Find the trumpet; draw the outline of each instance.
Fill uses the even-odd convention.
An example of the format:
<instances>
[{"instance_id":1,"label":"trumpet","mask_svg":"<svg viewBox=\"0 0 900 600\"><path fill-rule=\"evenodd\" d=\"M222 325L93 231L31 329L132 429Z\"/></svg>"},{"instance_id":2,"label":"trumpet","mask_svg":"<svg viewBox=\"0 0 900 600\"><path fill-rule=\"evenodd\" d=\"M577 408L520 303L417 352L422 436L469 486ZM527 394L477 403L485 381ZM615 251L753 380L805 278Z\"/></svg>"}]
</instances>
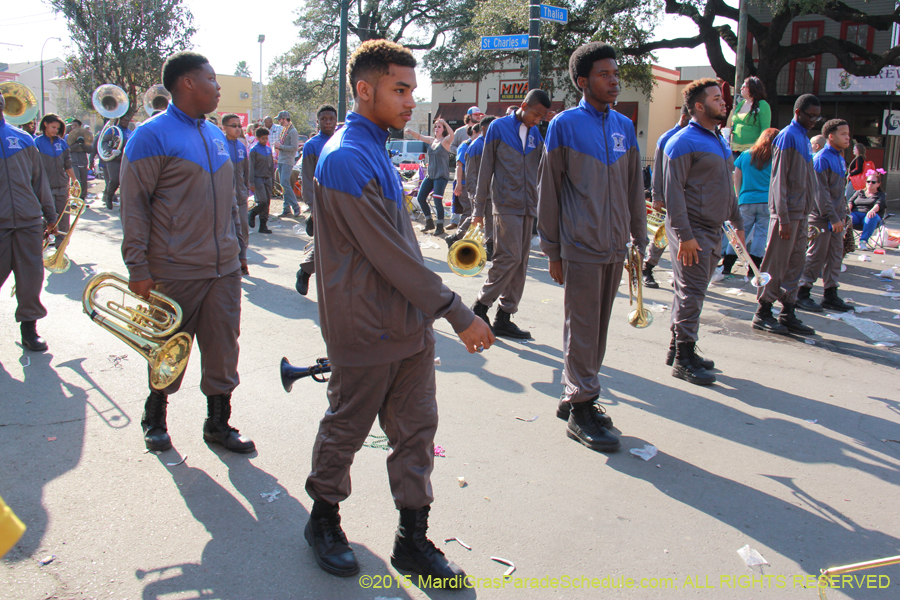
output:
<instances>
[{"instance_id":1,"label":"trumpet","mask_svg":"<svg viewBox=\"0 0 900 600\"><path fill-rule=\"evenodd\" d=\"M108 119L99 135L98 154L102 160L107 162L116 158L121 152L124 142L124 133L117 125L118 119L127 113L130 105L126 92L121 88L112 84L100 85L92 94L92 103L95 110L102 116ZM105 144L108 135L109 143Z\"/></svg>"},{"instance_id":2,"label":"trumpet","mask_svg":"<svg viewBox=\"0 0 900 600\"><path fill-rule=\"evenodd\" d=\"M83 294L83 310L92 320L134 349L150 364L150 384L154 389L161 390L173 383L183 372L188 362L192 344L192 337L185 332L176 333L182 324L183 312L179 305L169 297L152 290L148 301L130 291L124 277L115 273L99 273L89 280Z\"/></svg>"},{"instance_id":3,"label":"trumpet","mask_svg":"<svg viewBox=\"0 0 900 600\"><path fill-rule=\"evenodd\" d=\"M664 207L659 211L654 210L651 202L645 200L647 211L647 229L649 238L656 247L660 248L664 248L668 245L666 234L665 222L666 216L666 211Z\"/></svg>"},{"instance_id":4,"label":"trumpet","mask_svg":"<svg viewBox=\"0 0 900 600\"><path fill-rule=\"evenodd\" d=\"M479 225L470 229L463 238L453 243L448 252L447 262L452 271L458 275L465 277L471 277L479 274L486 264L487 255L483 242L484 237L482 227Z\"/></svg>"},{"instance_id":5,"label":"trumpet","mask_svg":"<svg viewBox=\"0 0 900 600\"><path fill-rule=\"evenodd\" d=\"M770 273L760 272L751 258L745 246L737 235L736 230L730 221L725 221L723 225L724 232L741 263L748 267L753 273L753 277L749 279L752 286L759 288L764 287L771 279Z\"/></svg>"},{"instance_id":6,"label":"trumpet","mask_svg":"<svg viewBox=\"0 0 900 600\"><path fill-rule=\"evenodd\" d=\"M18 82L10 81L0 83L0 95L2 95L5 101L4 116L5 120L14 125L21 125L30 122L37 116L38 110L37 100L33 92L26 86Z\"/></svg>"},{"instance_id":7,"label":"trumpet","mask_svg":"<svg viewBox=\"0 0 900 600\"><path fill-rule=\"evenodd\" d=\"M637 307L628 313L628 321L630 325L636 328L647 328L653 321L653 317L649 310L645 309L643 305L642 284L642 259L637 247L632 243L628 243L628 256L626 260L625 267L627 269L629 278L629 305L633 304L633 299L637 297Z\"/></svg>"},{"instance_id":8,"label":"trumpet","mask_svg":"<svg viewBox=\"0 0 900 600\"><path fill-rule=\"evenodd\" d=\"M316 364L309 367L303 368L293 366L289 363L287 358L283 357L280 364L280 371L281 381L286 392L290 392L294 381L301 378L309 376L318 382L326 382L329 380L322 375L332 372L329 358L320 358L316 360Z\"/></svg>"},{"instance_id":9,"label":"trumpet","mask_svg":"<svg viewBox=\"0 0 900 600\"><path fill-rule=\"evenodd\" d=\"M69 242L76 225L82 213L84 212L86 203L78 196L72 196L70 188L70 197L68 198L66 206L59 216L56 226L58 228L66 214L74 216L74 220L70 223L68 231L66 232L63 240L57 248L49 248L49 238L44 240L43 249L43 265L50 272L56 274L60 274L69 270L71 262L65 254L65 250Z\"/></svg>"}]
</instances>

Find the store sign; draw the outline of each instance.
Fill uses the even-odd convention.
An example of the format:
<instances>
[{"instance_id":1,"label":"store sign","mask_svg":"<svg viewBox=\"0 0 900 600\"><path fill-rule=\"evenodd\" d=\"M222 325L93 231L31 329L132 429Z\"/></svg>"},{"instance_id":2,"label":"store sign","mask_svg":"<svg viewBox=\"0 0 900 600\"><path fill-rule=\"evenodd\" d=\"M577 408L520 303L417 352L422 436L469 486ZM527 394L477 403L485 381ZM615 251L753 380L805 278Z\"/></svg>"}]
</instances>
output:
<instances>
[{"instance_id":1,"label":"store sign","mask_svg":"<svg viewBox=\"0 0 900 600\"><path fill-rule=\"evenodd\" d=\"M894 111L884 110L883 115L881 131L882 135L889 135L900 136L900 111Z\"/></svg>"},{"instance_id":2,"label":"store sign","mask_svg":"<svg viewBox=\"0 0 900 600\"><path fill-rule=\"evenodd\" d=\"M521 81L501 81L499 93L500 102L505 102L524 101L526 95L528 91L528 82L523 80Z\"/></svg>"},{"instance_id":3,"label":"store sign","mask_svg":"<svg viewBox=\"0 0 900 600\"><path fill-rule=\"evenodd\" d=\"M826 77L826 92L893 92L900 91L900 67L884 67L877 75L864 77L852 75L843 69L828 69Z\"/></svg>"}]
</instances>

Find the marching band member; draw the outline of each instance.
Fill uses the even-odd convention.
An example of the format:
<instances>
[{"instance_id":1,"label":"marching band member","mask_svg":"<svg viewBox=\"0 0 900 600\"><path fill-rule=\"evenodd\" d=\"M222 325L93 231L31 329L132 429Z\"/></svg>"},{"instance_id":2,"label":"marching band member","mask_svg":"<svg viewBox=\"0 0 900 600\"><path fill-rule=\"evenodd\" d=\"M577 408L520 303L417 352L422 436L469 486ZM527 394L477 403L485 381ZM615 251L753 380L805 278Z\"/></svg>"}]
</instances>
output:
<instances>
[{"instance_id":1,"label":"marching band member","mask_svg":"<svg viewBox=\"0 0 900 600\"><path fill-rule=\"evenodd\" d=\"M254 227L256 216L260 219L259 233L268 234L273 233L267 226L273 187L273 173L274 169L273 152L268 145L269 131L265 128L259 128L255 131L257 142L250 150L249 173L250 188L255 197L256 205L248 212L248 227Z\"/></svg>"},{"instance_id":2,"label":"marching band member","mask_svg":"<svg viewBox=\"0 0 900 600\"><path fill-rule=\"evenodd\" d=\"M461 223L457 233L460 239L468 229L472 221L479 174L484 147L484 137L489 126L497 117L486 116L477 124L478 130L478 136L470 145L466 152L465 167L465 177L469 207L469 213ZM487 261L491 261L493 256L493 212L492 203L489 194L483 206L484 214L484 241ZM456 240L448 240L449 247Z\"/></svg>"},{"instance_id":3,"label":"marching band member","mask_svg":"<svg viewBox=\"0 0 900 600\"><path fill-rule=\"evenodd\" d=\"M70 145L70 150L73 170L81 188L81 199L86 201L88 190L88 171L90 167L89 156L92 150L90 144L86 144L83 137L78 137L74 144ZM84 127L83 124L79 119L73 119L70 125L72 130Z\"/></svg>"},{"instance_id":4,"label":"marching band member","mask_svg":"<svg viewBox=\"0 0 900 600\"><path fill-rule=\"evenodd\" d=\"M54 200L55 208L57 215L63 215L62 221L57 225L58 230L55 241L55 247L59 247L69 229L70 219L69 214L63 214L67 207L69 194L69 186L76 180L69 147L62 134L64 130L64 124L61 118L55 114L49 112L41 120L39 126L41 134L35 138L35 144L40 154L43 165L43 172L48 181Z\"/></svg>"},{"instance_id":5,"label":"marching band member","mask_svg":"<svg viewBox=\"0 0 900 600\"><path fill-rule=\"evenodd\" d=\"M467 127L467 131L471 132L470 137L462 142L457 150L456 177L456 185L453 190L458 200L461 210L459 217L459 223L455 231L447 236L445 240L449 249L458 240L464 237L471 222L472 206L473 197L469 195L469 188L474 186L469 185L466 175L468 171L467 159L469 147L480 137L481 123L475 123Z\"/></svg>"},{"instance_id":6,"label":"marching band member","mask_svg":"<svg viewBox=\"0 0 900 600\"><path fill-rule=\"evenodd\" d=\"M245 145L241 137L241 118L234 114L226 114L222 119L223 126L230 157L234 166L234 193L239 211L240 223L239 235L240 248L239 257L242 274L250 274L247 262L247 251L249 240L248 201L249 192L248 188L250 179L249 168L250 163Z\"/></svg>"},{"instance_id":7,"label":"marching band member","mask_svg":"<svg viewBox=\"0 0 900 600\"><path fill-rule=\"evenodd\" d=\"M582 90L583 96L578 106L562 112L550 122L540 166L538 220L541 247L548 258L551 279L564 286L564 367L562 379L565 389L556 415L567 420L567 436L596 451L613 451L619 448L619 439L608 431L613 423L597 402L601 389L599 373L605 354L610 316L621 278L627 245L632 240L642 248L647 244L646 211L639 149L632 121L612 109L620 91L616 52L609 44L594 42L579 47L570 57L569 73L574 85Z\"/></svg>"},{"instance_id":8,"label":"marching band member","mask_svg":"<svg viewBox=\"0 0 900 600\"><path fill-rule=\"evenodd\" d=\"M771 280L756 292L759 306L752 320L752 328L783 335L789 334L788 323L796 329L802 324L795 314L799 283L805 262L808 234L807 216L811 211L819 183L814 167L810 141L806 134L821 120L821 103L813 94L804 94L797 98L794 107L794 119L775 138L772 162L772 176L769 194L770 219L766 250L760 270L769 273ZM772 306L775 301L780 301L784 308L778 320L773 316Z\"/></svg>"},{"instance_id":9,"label":"marching band member","mask_svg":"<svg viewBox=\"0 0 900 600\"><path fill-rule=\"evenodd\" d=\"M714 365L696 355L700 316L707 288L720 258L723 222L729 219L743 242L743 223L733 184L733 154L717 127L727 119L726 105L717 81L708 78L694 81L683 90L684 100L692 117L689 124L666 143L662 171L665 181L663 191L667 208L666 228L674 277L674 296L672 312L672 329L675 346L673 376L698 385L710 385L717 380L710 370Z\"/></svg>"},{"instance_id":10,"label":"marching band member","mask_svg":"<svg viewBox=\"0 0 900 600\"><path fill-rule=\"evenodd\" d=\"M130 274L129 290L146 299L154 289L172 298L184 310L181 331L196 337L202 367L201 390L207 398L208 416L202 429L205 442L220 444L230 451L245 453L255 450L254 443L229 424L232 393L239 383L237 368L241 305L240 220L234 189L234 169L223 133L204 119L204 115L216 111L220 94L215 72L205 57L193 52L178 52L169 56L162 68L163 84L173 97L166 111L140 126L126 145L122 167L122 189L123 257ZM141 421L146 447L151 450L165 450L172 447L166 424L167 397L179 390L184 374L164 390L151 389Z\"/></svg>"},{"instance_id":11,"label":"marching band member","mask_svg":"<svg viewBox=\"0 0 900 600\"><path fill-rule=\"evenodd\" d=\"M663 188L665 179L662 171L665 145L670 138L689 124L691 116L687 109L686 105L682 105L681 115L677 124L659 138L654 155L654 162L651 179L651 198L653 210L660 211L665 207L665 201L663 195ZM666 247L657 247L651 239L647 246L645 254L646 258L644 263L642 275L644 285L649 288L658 289L659 285L652 274L653 269L658 263Z\"/></svg>"},{"instance_id":12,"label":"marching band member","mask_svg":"<svg viewBox=\"0 0 900 600\"><path fill-rule=\"evenodd\" d=\"M354 98L354 110L321 152L315 173L315 232L318 303L321 327L332 369L327 391L329 406L318 428L306 489L314 502L304 534L321 569L337 576L352 576L360 566L340 524L339 504L350 495L350 467L377 417L392 449L387 460L390 488L401 517L390 561L395 568L443 580L444 585L461 585L465 574L426 537L429 511L433 496L430 478L434 462L433 443L438 421L435 381L433 320L446 317L470 352L489 348L494 340L488 327L425 264L407 212L400 179L384 148L391 128L403 129L413 115L416 60L408 49L383 39L363 42L348 61L348 75Z\"/></svg>"},{"instance_id":13,"label":"marching band member","mask_svg":"<svg viewBox=\"0 0 900 600\"><path fill-rule=\"evenodd\" d=\"M797 307L813 312L822 312L823 307L845 313L854 309L837 296L838 282L844 251L844 227L847 211L845 193L847 166L842 153L851 145L849 124L844 119L831 119L822 127L822 134L828 142L814 157L813 162L819 185L809 217L809 223L819 228L822 233L809 242L805 264L799 283ZM824 300L821 306L811 298L811 290L821 272L824 285ZM813 328L794 320L783 323L791 332L801 334L815 334Z\"/></svg>"},{"instance_id":14,"label":"marching band member","mask_svg":"<svg viewBox=\"0 0 900 600\"><path fill-rule=\"evenodd\" d=\"M36 147L34 138L26 132L7 123L4 117L6 99L0 94L0 146L3 177L0 177L0 285L4 284L11 271L15 275L17 306L15 317L20 324L22 345L30 351L45 351L49 347L36 331L36 321L46 316L47 312L40 300L44 274L42 244L45 229L41 217L47 222L46 234L54 234L57 217L48 181L44 173L41 156Z\"/></svg>"},{"instance_id":15,"label":"marching band member","mask_svg":"<svg viewBox=\"0 0 900 600\"><path fill-rule=\"evenodd\" d=\"M329 104L322 104L317 111L317 125L319 132L305 143L302 151L301 172L301 182L302 198L311 211L307 221L306 230L308 235L312 235L314 231L314 185L315 169L323 147L334 133L337 122L337 110ZM314 249L305 256L298 271L295 289L304 296L308 293L310 277L315 273L315 254Z\"/></svg>"},{"instance_id":16,"label":"marching band member","mask_svg":"<svg viewBox=\"0 0 900 600\"><path fill-rule=\"evenodd\" d=\"M104 161L103 166L104 175L106 182L103 198L105 206L109 210L113 210L113 203L118 201L116 198L116 192L120 185L120 175L122 159L122 150L112 148L112 129L109 129L103 139L98 138L97 142L104 151L110 152L114 158L108 161ZM121 131L123 137L122 148L124 148L132 134L128 127L131 121L132 115L130 111L118 119L117 125Z\"/></svg>"},{"instance_id":17,"label":"marching band member","mask_svg":"<svg viewBox=\"0 0 900 600\"><path fill-rule=\"evenodd\" d=\"M492 122L485 136L484 147L479 169L472 223L477 226L484 223L485 205L489 198L493 205L493 213L495 240L493 261L486 280L471 309L489 325L488 311L492 304L499 299L499 304L492 329L497 336L526 339L531 337L529 332L521 329L511 321L511 316L517 312L524 288L537 203L537 179L544 141L537 127L544 118L551 105L549 95L539 88L530 91L521 105L514 113Z\"/></svg>"}]
</instances>

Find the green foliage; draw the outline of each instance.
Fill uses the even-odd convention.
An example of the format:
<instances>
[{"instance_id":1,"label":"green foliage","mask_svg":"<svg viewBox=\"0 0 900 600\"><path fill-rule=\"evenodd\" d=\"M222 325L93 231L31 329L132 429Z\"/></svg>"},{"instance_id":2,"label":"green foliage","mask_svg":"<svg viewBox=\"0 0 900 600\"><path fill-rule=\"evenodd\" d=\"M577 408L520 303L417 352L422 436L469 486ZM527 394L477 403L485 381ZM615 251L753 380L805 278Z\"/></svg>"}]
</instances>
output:
<instances>
[{"instance_id":1,"label":"green foliage","mask_svg":"<svg viewBox=\"0 0 900 600\"><path fill-rule=\"evenodd\" d=\"M75 52L67 58L69 73L79 97L85 107L90 107L93 90L100 85L110 82L123 88L128 95L132 114L142 106L141 96L152 85L161 81L161 68L166 58L175 51L191 48L190 38L196 31L191 13L181 0L123 0L112 2L101 0L48 0L51 7L66 17L70 37L75 45Z\"/></svg>"},{"instance_id":2,"label":"green foliage","mask_svg":"<svg viewBox=\"0 0 900 600\"><path fill-rule=\"evenodd\" d=\"M541 75L542 87L557 98L562 97L571 102L581 95L568 78L568 58L576 48L590 41L604 41L618 48L646 43L650 38L662 11L662 0L589 0L576 2L572 0L557 0L552 4L569 9L569 22L565 24L541 23ZM501 62L511 63L522 68L523 77L527 76L528 52L493 52L480 50L480 36L528 33L529 10L527 0L482 0L477 3L468 24L452 32L448 43L425 54L424 63L436 80L481 80ZM619 60L624 86L635 88L649 98L654 84L650 66L655 57L650 52L637 56L621 55Z\"/></svg>"},{"instance_id":3,"label":"green foliage","mask_svg":"<svg viewBox=\"0 0 900 600\"><path fill-rule=\"evenodd\" d=\"M247 77L251 77L251 73L250 68L246 61L241 61L235 66L234 75L236 76Z\"/></svg>"}]
</instances>

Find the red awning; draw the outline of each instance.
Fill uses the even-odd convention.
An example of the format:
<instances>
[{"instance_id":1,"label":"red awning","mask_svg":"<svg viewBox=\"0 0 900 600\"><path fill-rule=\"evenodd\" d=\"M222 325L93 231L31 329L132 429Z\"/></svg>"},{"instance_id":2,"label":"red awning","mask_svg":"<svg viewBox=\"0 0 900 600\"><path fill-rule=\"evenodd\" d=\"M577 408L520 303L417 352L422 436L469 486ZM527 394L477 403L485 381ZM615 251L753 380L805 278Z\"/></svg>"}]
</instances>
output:
<instances>
[{"instance_id":1,"label":"red awning","mask_svg":"<svg viewBox=\"0 0 900 600\"><path fill-rule=\"evenodd\" d=\"M458 122L463 122L467 111L473 104L453 103L440 103L437 110L434 114L434 119L440 117L449 123Z\"/></svg>"}]
</instances>

